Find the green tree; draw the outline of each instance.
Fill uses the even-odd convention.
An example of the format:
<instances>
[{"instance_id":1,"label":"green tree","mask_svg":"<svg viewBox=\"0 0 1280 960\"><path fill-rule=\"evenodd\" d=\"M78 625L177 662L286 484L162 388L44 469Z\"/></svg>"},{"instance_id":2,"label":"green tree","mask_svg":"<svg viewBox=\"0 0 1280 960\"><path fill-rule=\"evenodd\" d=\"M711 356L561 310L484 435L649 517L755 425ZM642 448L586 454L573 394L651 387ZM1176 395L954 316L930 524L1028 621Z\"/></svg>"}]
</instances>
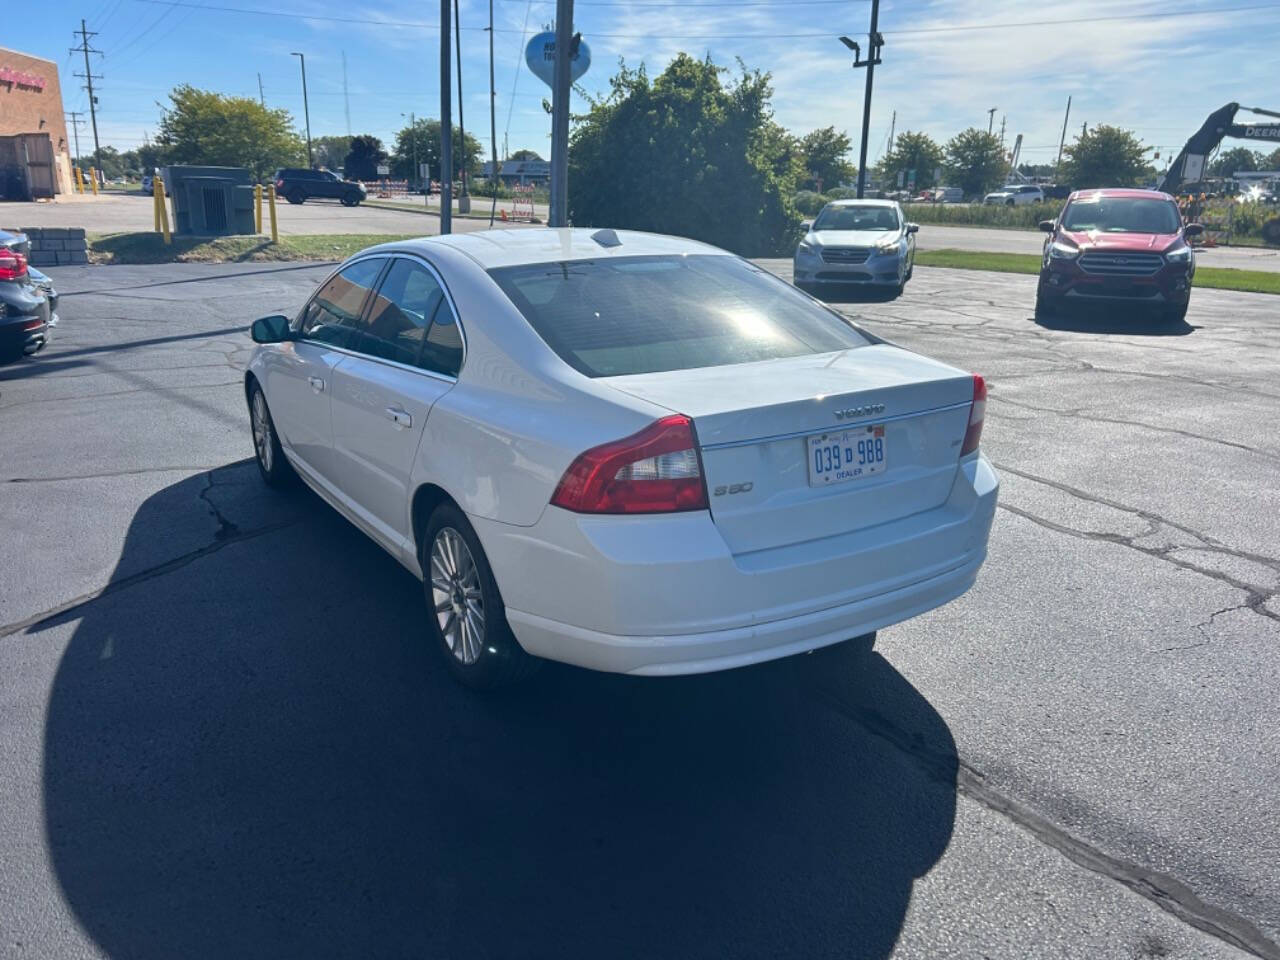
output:
<instances>
[{"instance_id":1,"label":"green tree","mask_svg":"<svg viewBox=\"0 0 1280 960\"><path fill-rule=\"evenodd\" d=\"M343 169L346 158L351 148L351 137L343 135L327 135L313 138L312 145L313 162L316 167L337 171Z\"/></svg>"},{"instance_id":2,"label":"green tree","mask_svg":"<svg viewBox=\"0 0 1280 960\"><path fill-rule=\"evenodd\" d=\"M856 175L856 167L846 160L852 144L848 135L830 126L812 131L799 139L797 146L805 174L803 186L818 190L833 188L852 181Z\"/></svg>"},{"instance_id":3,"label":"green tree","mask_svg":"<svg viewBox=\"0 0 1280 960\"><path fill-rule=\"evenodd\" d=\"M1080 135L1064 148L1063 180L1076 189L1137 186L1152 179L1155 174L1146 157L1146 150L1141 141L1129 131L1121 128L1100 124Z\"/></svg>"},{"instance_id":4,"label":"green tree","mask_svg":"<svg viewBox=\"0 0 1280 960\"><path fill-rule=\"evenodd\" d=\"M419 164L424 162L430 165L432 180L441 180L441 125L438 119L417 119L412 127L406 126L397 133L391 163L393 175L401 179L418 178L413 166L415 158ZM480 172L481 144L468 133L466 137L465 167L470 177ZM457 180L464 163L463 147L458 127L452 127L453 178Z\"/></svg>"},{"instance_id":5,"label":"green tree","mask_svg":"<svg viewBox=\"0 0 1280 960\"><path fill-rule=\"evenodd\" d=\"M731 82L721 82L726 69L682 53L676 56L663 73L651 82L643 66L633 70L622 64L606 96L591 101L590 111L577 119L569 151L569 214L576 224L660 231L698 239L750 255L778 254L794 248L801 222L790 200L795 191L794 164L789 154L783 157L780 130L771 120L769 75L745 69Z\"/></svg>"},{"instance_id":6,"label":"green tree","mask_svg":"<svg viewBox=\"0 0 1280 960\"><path fill-rule=\"evenodd\" d=\"M945 164L950 185L962 187L966 195L981 195L1001 184L1006 172L1006 163L999 137L975 127L971 127L954 136L944 147Z\"/></svg>"},{"instance_id":7,"label":"green tree","mask_svg":"<svg viewBox=\"0 0 1280 960\"><path fill-rule=\"evenodd\" d=\"M294 130L291 116L285 109L268 109L252 98L226 96L184 84L177 87L169 94L173 106L162 114L157 141L171 164L218 165L248 167L255 178L266 179L279 166L296 166L305 162L305 143Z\"/></svg>"},{"instance_id":8,"label":"green tree","mask_svg":"<svg viewBox=\"0 0 1280 960\"><path fill-rule=\"evenodd\" d=\"M1262 159L1259 169L1271 171L1280 170L1280 148L1277 148Z\"/></svg>"},{"instance_id":9,"label":"green tree","mask_svg":"<svg viewBox=\"0 0 1280 960\"><path fill-rule=\"evenodd\" d=\"M1229 177L1236 171L1253 171L1265 168L1261 164L1267 159L1259 152L1243 147L1236 147L1219 153L1209 168L1208 175L1216 177Z\"/></svg>"},{"instance_id":10,"label":"green tree","mask_svg":"<svg viewBox=\"0 0 1280 960\"><path fill-rule=\"evenodd\" d=\"M349 151L344 160L343 166L344 178L352 180L372 180L378 177L377 166L387 160L387 154L380 139L371 135L359 135L351 138Z\"/></svg>"},{"instance_id":11,"label":"green tree","mask_svg":"<svg viewBox=\"0 0 1280 960\"><path fill-rule=\"evenodd\" d=\"M537 152L529 149L520 149L511 154L508 159L518 161L542 161L543 159Z\"/></svg>"},{"instance_id":12,"label":"green tree","mask_svg":"<svg viewBox=\"0 0 1280 960\"><path fill-rule=\"evenodd\" d=\"M905 131L895 137L891 150L887 153L878 166L878 173L882 184L887 188L896 187L898 173L914 170L916 174L915 182L919 188L934 185L934 171L945 166L945 155L942 147L927 134L920 132Z\"/></svg>"}]
</instances>

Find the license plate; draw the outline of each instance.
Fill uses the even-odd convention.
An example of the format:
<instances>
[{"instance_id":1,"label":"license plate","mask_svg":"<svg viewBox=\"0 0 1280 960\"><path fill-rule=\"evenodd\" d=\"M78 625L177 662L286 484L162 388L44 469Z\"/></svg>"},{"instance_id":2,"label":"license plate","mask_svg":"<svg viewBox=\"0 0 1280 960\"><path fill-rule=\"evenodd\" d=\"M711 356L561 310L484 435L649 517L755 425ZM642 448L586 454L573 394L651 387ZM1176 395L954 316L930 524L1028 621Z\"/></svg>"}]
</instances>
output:
<instances>
[{"instance_id":1,"label":"license plate","mask_svg":"<svg viewBox=\"0 0 1280 960\"><path fill-rule=\"evenodd\" d=\"M865 427L808 436L808 477L810 486L821 486L850 481L881 473L887 468L887 439L884 425L869 425Z\"/></svg>"}]
</instances>

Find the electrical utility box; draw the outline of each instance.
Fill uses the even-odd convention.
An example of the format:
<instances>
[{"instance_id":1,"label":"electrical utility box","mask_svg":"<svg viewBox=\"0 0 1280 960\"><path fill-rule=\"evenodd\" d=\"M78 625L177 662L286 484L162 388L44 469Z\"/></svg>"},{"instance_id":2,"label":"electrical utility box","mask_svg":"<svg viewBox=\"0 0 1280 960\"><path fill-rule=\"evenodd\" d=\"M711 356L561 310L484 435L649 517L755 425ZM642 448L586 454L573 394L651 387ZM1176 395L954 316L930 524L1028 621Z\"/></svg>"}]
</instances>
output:
<instances>
[{"instance_id":1,"label":"electrical utility box","mask_svg":"<svg viewBox=\"0 0 1280 960\"><path fill-rule=\"evenodd\" d=\"M163 179L172 203L174 231L177 235L214 235L255 234L254 189L248 168L174 165L164 168Z\"/></svg>"}]
</instances>

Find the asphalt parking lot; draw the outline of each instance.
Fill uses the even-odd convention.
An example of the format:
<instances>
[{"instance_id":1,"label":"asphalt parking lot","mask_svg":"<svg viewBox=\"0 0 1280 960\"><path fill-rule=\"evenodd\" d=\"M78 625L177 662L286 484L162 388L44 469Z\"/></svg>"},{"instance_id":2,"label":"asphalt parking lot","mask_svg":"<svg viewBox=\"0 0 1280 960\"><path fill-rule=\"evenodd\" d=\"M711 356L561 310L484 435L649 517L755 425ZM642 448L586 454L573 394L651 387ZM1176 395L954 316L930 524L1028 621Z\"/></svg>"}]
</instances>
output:
<instances>
[{"instance_id":1,"label":"asphalt parking lot","mask_svg":"<svg viewBox=\"0 0 1280 960\"><path fill-rule=\"evenodd\" d=\"M874 648L849 646L728 673L668 680L620 678L553 666L518 692L483 698L460 690L422 642L419 588L407 572L310 494L267 491L256 476L241 383L253 317L295 310L328 268L307 263L50 269L63 295L62 322L42 356L0 369L0 957L615 957L1280 957L1280 397L1277 298L1199 289L1185 326L1156 328L1128 315L1031 319L1034 277L920 268L901 300L840 304L877 334L987 376L992 391L982 445L1004 478L990 558L973 591L947 607L881 633Z\"/></svg>"}]
</instances>

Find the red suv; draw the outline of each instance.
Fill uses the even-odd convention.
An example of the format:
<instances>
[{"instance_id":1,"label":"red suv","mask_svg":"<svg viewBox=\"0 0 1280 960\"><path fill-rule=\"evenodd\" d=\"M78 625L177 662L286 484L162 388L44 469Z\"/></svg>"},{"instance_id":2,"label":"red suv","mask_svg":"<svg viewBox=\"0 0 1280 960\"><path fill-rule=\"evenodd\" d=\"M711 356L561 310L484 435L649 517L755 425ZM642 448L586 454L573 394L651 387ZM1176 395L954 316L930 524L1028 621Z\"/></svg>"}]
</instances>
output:
<instances>
[{"instance_id":1,"label":"red suv","mask_svg":"<svg viewBox=\"0 0 1280 960\"><path fill-rule=\"evenodd\" d=\"M1048 315L1060 305L1089 300L1149 304L1170 322L1182 321L1187 311L1196 259L1187 239L1204 232L1199 224L1184 224L1174 198L1162 192L1131 189L1099 189L1072 192L1057 220L1040 222L1040 229L1047 233L1036 299L1036 316Z\"/></svg>"}]
</instances>

